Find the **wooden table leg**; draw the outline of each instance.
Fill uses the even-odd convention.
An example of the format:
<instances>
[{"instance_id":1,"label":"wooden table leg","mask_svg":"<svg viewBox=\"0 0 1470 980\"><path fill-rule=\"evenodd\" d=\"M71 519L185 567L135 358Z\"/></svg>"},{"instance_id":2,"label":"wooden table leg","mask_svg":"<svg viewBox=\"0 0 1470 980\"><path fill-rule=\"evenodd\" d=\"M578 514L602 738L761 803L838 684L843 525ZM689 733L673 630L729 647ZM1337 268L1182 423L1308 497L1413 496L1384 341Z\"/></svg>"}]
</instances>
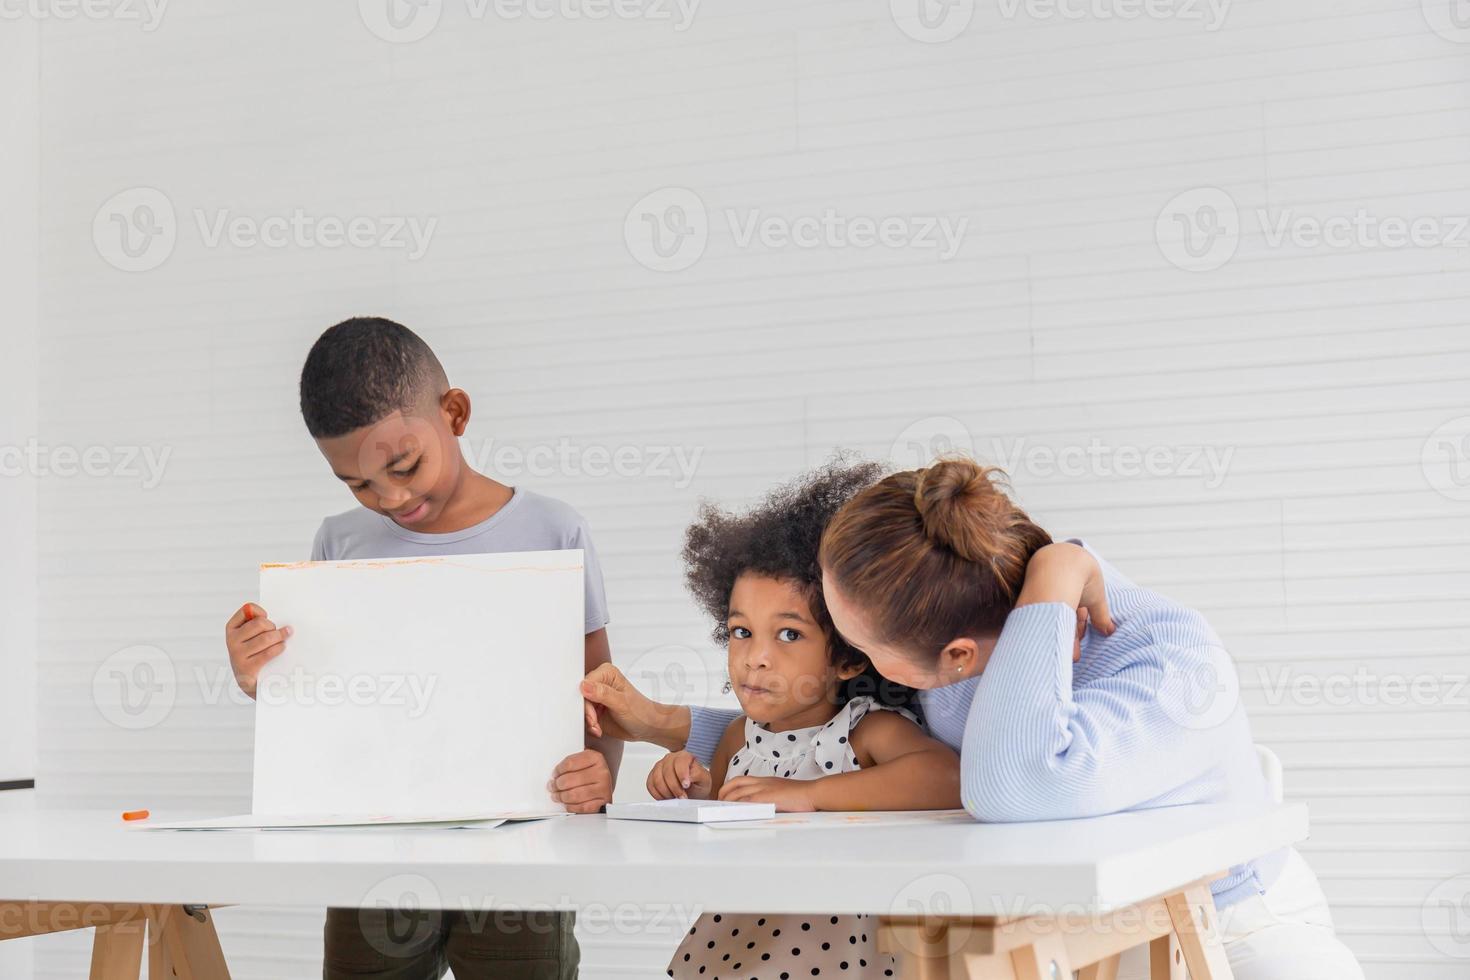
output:
<instances>
[{"instance_id":1,"label":"wooden table leg","mask_svg":"<svg viewBox=\"0 0 1470 980\"><path fill-rule=\"evenodd\" d=\"M951 980L951 955L950 946L952 939L948 923L941 919L934 919L898 926L879 920L879 951L896 956L901 980Z\"/></svg>"},{"instance_id":2,"label":"wooden table leg","mask_svg":"<svg viewBox=\"0 0 1470 980\"><path fill-rule=\"evenodd\" d=\"M149 980L229 980L229 972L215 928L211 911L205 906L149 906L148 915L150 933Z\"/></svg>"},{"instance_id":3,"label":"wooden table leg","mask_svg":"<svg viewBox=\"0 0 1470 980\"><path fill-rule=\"evenodd\" d=\"M0 902L0 941L105 926L121 925L141 921L145 918L145 906L128 903L110 903L6 900Z\"/></svg>"},{"instance_id":4,"label":"wooden table leg","mask_svg":"<svg viewBox=\"0 0 1470 980\"><path fill-rule=\"evenodd\" d=\"M1078 980L1117 980L1121 959L1121 955L1114 955L1089 966L1081 968L1078 972Z\"/></svg>"},{"instance_id":5,"label":"wooden table leg","mask_svg":"<svg viewBox=\"0 0 1470 980\"><path fill-rule=\"evenodd\" d=\"M1233 974L1220 938L1213 896L1206 885L1196 885L1177 895L1169 896L1166 900L1174 930L1191 980L1233 980Z\"/></svg>"},{"instance_id":6,"label":"wooden table leg","mask_svg":"<svg viewBox=\"0 0 1470 980\"><path fill-rule=\"evenodd\" d=\"M148 980L229 980L229 973L209 907L200 905L145 905L109 903L0 901L0 941L95 927L90 980L138 980L145 938L148 945Z\"/></svg>"},{"instance_id":7,"label":"wooden table leg","mask_svg":"<svg viewBox=\"0 0 1470 980\"><path fill-rule=\"evenodd\" d=\"M148 946L147 971L147 980L169 980L175 976L172 964L168 955L166 944L160 940L156 929L150 929L150 934Z\"/></svg>"},{"instance_id":8,"label":"wooden table leg","mask_svg":"<svg viewBox=\"0 0 1470 980\"><path fill-rule=\"evenodd\" d=\"M1123 952L1148 946L1151 980L1184 980L1187 966L1189 980L1234 980L1219 932L1209 878L1169 895L1157 896L1128 907L1092 914L1082 922L1065 916L1041 915L1010 917L947 917L879 916L879 949L898 956L902 980L1072 980L1074 968L1080 980L1117 980Z\"/></svg>"},{"instance_id":9,"label":"wooden table leg","mask_svg":"<svg viewBox=\"0 0 1470 980\"><path fill-rule=\"evenodd\" d=\"M89 975L92 980L138 980L147 925L146 906L127 903L99 903L55 901L0 901L0 941L95 928Z\"/></svg>"},{"instance_id":10,"label":"wooden table leg","mask_svg":"<svg viewBox=\"0 0 1470 980\"><path fill-rule=\"evenodd\" d=\"M97 927L94 937L89 978L93 980L138 980L145 937L146 927L144 922L137 921L123 924Z\"/></svg>"},{"instance_id":11,"label":"wooden table leg","mask_svg":"<svg viewBox=\"0 0 1470 980\"><path fill-rule=\"evenodd\" d=\"M1149 945L1150 971L1151 980L1183 980L1184 974L1177 942L1173 935L1169 934L1152 940Z\"/></svg>"},{"instance_id":12,"label":"wooden table leg","mask_svg":"<svg viewBox=\"0 0 1470 980\"><path fill-rule=\"evenodd\" d=\"M1148 977L1152 980L1183 980L1185 969L1179 954L1179 941L1172 933L1157 938L1148 945Z\"/></svg>"},{"instance_id":13,"label":"wooden table leg","mask_svg":"<svg viewBox=\"0 0 1470 980\"><path fill-rule=\"evenodd\" d=\"M1072 970L1066 945L1060 936L1050 935L1039 938L1032 944L1013 950L1011 954L1011 965L1016 980L1072 980Z\"/></svg>"}]
</instances>

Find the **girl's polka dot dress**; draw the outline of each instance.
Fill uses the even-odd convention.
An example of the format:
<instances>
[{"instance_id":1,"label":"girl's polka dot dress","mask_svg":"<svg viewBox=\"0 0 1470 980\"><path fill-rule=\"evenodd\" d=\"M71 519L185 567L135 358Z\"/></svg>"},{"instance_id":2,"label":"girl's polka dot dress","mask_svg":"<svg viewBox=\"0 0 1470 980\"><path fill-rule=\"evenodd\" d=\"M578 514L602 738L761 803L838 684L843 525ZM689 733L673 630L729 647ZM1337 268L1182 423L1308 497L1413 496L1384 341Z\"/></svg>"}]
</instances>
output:
<instances>
[{"instance_id":1,"label":"girl's polka dot dress","mask_svg":"<svg viewBox=\"0 0 1470 980\"><path fill-rule=\"evenodd\" d=\"M892 978L898 973L894 957L876 952L877 917L872 915L798 915L704 914L695 923L676 952L666 973L677 980L808 980L815 977L860 980ZM849 701L826 725L776 734L746 718L744 747L732 756L725 778L729 780L741 775L812 779L861 769L851 746L850 732L870 710L889 710L866 696Z\"/></svg>"}]
</instances>

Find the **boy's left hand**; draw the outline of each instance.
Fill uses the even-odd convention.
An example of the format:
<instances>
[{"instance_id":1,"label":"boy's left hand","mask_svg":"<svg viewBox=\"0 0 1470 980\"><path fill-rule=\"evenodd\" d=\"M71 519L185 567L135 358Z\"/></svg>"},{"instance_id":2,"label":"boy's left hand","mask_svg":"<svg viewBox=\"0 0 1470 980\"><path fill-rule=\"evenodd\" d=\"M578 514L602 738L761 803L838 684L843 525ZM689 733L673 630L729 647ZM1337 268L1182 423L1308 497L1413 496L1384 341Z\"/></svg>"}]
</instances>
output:
<instances>
[{"instance_id":1,"label":"boy's left hand","mask_svg":"<svg viewBox=\"0 0 1470 980\"><path fill-rule=\"evenodd\" d=\"M776 777L739 776L724 783L718 795L719 800L747 802L774 803L779 812L810 812L816 809L811 793L812 784L817 780L798 780Z\"/></svg>"},{"instance_id":2,"label":"boy's left hand","mask_svg":"<svg viewBox=\"0 0 1470 980\"><path fill-rule=\"evenodd\" d=\"M596 750L586 749L568 756L557 766L549 787L554 799L573 813L595 813L611 801L613 786L612 774L604 756Z\"/></svg>"}]
</instances>

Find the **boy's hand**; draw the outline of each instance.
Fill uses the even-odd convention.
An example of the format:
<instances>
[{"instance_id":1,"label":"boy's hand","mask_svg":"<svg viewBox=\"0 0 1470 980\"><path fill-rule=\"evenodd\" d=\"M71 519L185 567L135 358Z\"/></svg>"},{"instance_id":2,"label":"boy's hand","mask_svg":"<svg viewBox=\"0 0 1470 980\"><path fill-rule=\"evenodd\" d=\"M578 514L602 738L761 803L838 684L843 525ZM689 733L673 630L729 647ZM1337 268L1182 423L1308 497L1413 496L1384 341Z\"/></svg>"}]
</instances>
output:
<instances>
[{"instance_id":1,"label":"boy's hand","mask_svg":"<svg viewBox=\"0 0 1470 980\"><path fill-rule=\"evenodd\" d=\"M680 798L708 799L712 783L711 773L688 751L679 751L667 755L650 770L646 785L651 796L656 800Z\"/></svg>"},{"instance_id":2,"label":"boy's hand","mask_svg":"<svg viewBox=\"0 0 1470 980\"><path fill-rule=\"evenodd\" d=\"M739 776L726 782L722 787L718 799L728 801L774 803L779 812L810 812L816 809L811 793L812 785L820 780L799 780L776 777Z\"/></svg>"},{"instance_id":3,"label":"boy's hand","mask_svg":"<svg viewBox=\"0 0 1470 980\"><path fill-rule=\"evenodd\" d=\"M263 665L284 652L286 639L292 634L291 626L278 627L267 617L264 609L251 603L245 603L226 623L225 640L235 679L241 690L251 698L255 698L258 673Z\"/></svg>"},{"instance_id":4,"label":"boy's hand","mask_svg":"<svg viewBox=\"0 0 1470 980\"><path fill-rule=\"evenodd\" d=\"M604 756L596 750L586 749L568 756L556 767L553 779L548 787L556 801L564 805L571 813L595 813L611 801L613 786L612 774Z\"/></svg>"}]
</instances>

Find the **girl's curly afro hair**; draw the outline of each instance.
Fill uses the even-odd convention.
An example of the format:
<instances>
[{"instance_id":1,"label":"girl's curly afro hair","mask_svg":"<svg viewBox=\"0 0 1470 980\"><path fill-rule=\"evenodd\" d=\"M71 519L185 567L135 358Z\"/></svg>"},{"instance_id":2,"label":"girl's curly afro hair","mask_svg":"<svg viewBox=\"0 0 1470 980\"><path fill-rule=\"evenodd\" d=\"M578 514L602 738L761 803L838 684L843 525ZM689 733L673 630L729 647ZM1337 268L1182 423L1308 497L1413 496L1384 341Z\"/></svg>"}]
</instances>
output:
<instances>
[{"instance_id":1,"label":"girl's curly afro hair","mask_svg":"<svg viewBox=\"0 0 1470 980\"><path fill-rule=\"evenodd\" d=\"M736 579L747 572L793 584L805 599L828 641L831 661L837 667L864 665L866 671L845 683L839 697L840 704L860 695L874 696L881 703L916 710L915 692L880 677L862 652L852 647L837 633L822 595L822 575L818 557L822 534L829 520L854 495L877 482L886 473L881 465L837 455L825 465L771 491L756 508L740 515L729 512L708 501L701 502L697 519L687 528L683 557L687 587L701 608L715 621L714 639L727 645L729 601Z\"/></svg>"}]
</instances>

